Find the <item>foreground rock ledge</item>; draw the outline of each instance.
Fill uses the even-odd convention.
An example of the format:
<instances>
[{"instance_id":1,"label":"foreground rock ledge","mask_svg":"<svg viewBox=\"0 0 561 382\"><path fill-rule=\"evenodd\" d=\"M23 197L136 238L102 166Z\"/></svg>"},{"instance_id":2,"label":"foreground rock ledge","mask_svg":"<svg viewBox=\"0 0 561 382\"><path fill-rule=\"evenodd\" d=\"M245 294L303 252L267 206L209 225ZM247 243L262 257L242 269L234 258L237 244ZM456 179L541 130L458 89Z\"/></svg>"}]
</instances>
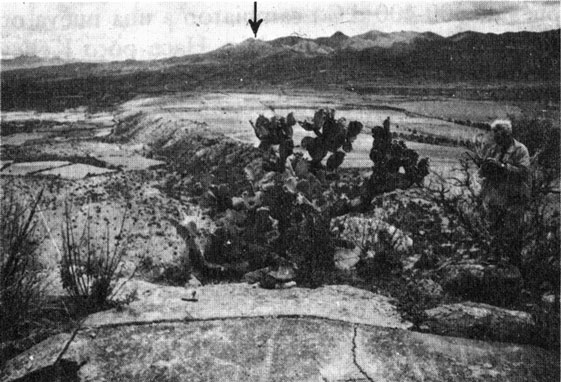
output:
<instances>
[{"instance_id":1,"label":"foreground rock ledge","mask_svg":"<svg viewBox=\"0 0 561 382\"><path fill-rule=\"evenodd\" d=\"M190 301L193 292L183 288L160 286L141 281L132 281L121 291L123 296L136 288L139 299L120 311L112 310L89 316L68 347L59 364L54 362L71 337L68 333L53 336L9 361L0 373L0 382L16 382L38 380L93 381L284 381L445 381L477 381L481 380L506 381L551 381L559 379L559 355L536 347L478 341L405 331L411 324L402 320L388 298L348 286L336 285L313 289L295 288L283 290L265 290L245 284L226 284L205 286L196 289L197 301Z\"/></svg>"},{"instance_id":2,"label":"foreground rock ledge","mask_svg":"<svg viewBox=\"0 0 561 382\"><path fill-rule=\"evenodd\" d=\"M196 289L197 301L188 301L192 295L185 288L161 286L137 280L127 283L120 293L125 295L136 288L139 300L132 303L121 311L111 310L90 315L82 327L92 327L111 326L142 323L245 317L294 316L320 317L353 323L405 329L412 327L411 323L403 320L389 298L360 289L344 285L331 285L315 289L297 288L272 290L264 289L246 284L221 284L204 286Z\"/></svg>"},{"instance_id":3,"label":"foreground rock ledge","mask_svg":"<svg viewBox=\"0 0 561 382\"><path fill-rule=\"evenodd\" d=\"M498 343L493 343L419 333L400 329L384 328L316 318L239 318L203 321L133 325L82 330L76 336L64 356L66 367L61 371L69 381L344 381L552 381L559 380L559 359L557 355L535 347ZM71 335L63 334L49 339L10 361L4 371L1 382L29 380L32 372L35 376L41 373L42 380L59 380L51 365Z\"/></svg>"}]
</instances>

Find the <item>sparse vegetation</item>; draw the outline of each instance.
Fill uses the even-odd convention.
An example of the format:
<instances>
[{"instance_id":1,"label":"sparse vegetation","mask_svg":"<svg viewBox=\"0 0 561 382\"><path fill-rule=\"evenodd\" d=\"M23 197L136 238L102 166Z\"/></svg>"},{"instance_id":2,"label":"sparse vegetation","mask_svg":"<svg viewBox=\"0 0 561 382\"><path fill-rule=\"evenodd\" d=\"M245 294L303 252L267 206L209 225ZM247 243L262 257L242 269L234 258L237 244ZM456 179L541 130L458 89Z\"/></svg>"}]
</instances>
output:
<instances>
[{"instance_id":1,"label":"sparse vegetation","mask_svg":"<svg viewBox=\"0 0 561 382\"><path fill-rule=\"evenodd\" d=\"M459 176L446 179L442 178L429 187L432 196L428 199L444 211L450 227L458 234L450 240L456 249L465 253L469 251L484 262L489 256L502 255L500 260L509 264L519 266L523 277L525 290L532 300L533 312L541 327L535 337L536 343L546 346L559 346L559 333L551 335L559 326L560 250L560 224L558 198L553 193L559 178L559 131L543 121L522 119L515 120L514 136L523 142L527 139L529 151L533 155L531 163L532 191L520 231L524 236L521 240L524 244L520 259L514 258L508 248L509 242L505 233L490 229L488 220L477 190L477 180L474 175L481 141L474 146L475 155L460 161ZM509 290L504 290L502 304L520 304L524 297L519 294L512 296ZM543 304L540 299L544 293L550 293L555 297L549 306Z\"/></svg>"},{"instance_id":2,"label":"sparse vegetation","mask_svg":"<svg viewBox=\"0 0 561 382\"><path fill-rule=\"evenodd\" d=\"M42 191L31 201L27 201L14 193L2 194L1 204L0 269L0 335L1 342L13 339L23 335L28 329L34 314L42 309L44 301L42 294L42 290L44 278L40 272L42 268L38 260L37 250L42 239L37 228L36 214L38 210L42 195Z\"/></svg>"},{"instance_id":3,"label":"sparse vegetation","mask_svg":"<svg viewBox=\"0 0 561 382\"><path fill-rule=\"evenodd\" d=\"M76 181L36 176L17 177L14 187L3 174L1 227L0 278L0 363L52 335L67 330L93 311L120 306L133 300L134 294L115 302L124 275L167 285L238 282L250 272L265 280L268 272L284 273L300 287L316 287L330 283L347 284L391 297L405 319L415 323L415 330L428 331L426 309L473 300L531 314L536 324L525 341L559 351L560 226L559 199L559 30L537 34L477 35L460 42L428 43L404 48L336 51L319 57L292 51L272 56L242 54L243 62L236 61L236 46L227 54L160 60L155 67L152 62L77 64L27 70L2 71L2 111L18 111L1 123L1 137L12 135L1 147L2 167L10 161L60 160L110 168L107 153L143 155L168 162L157 170L128 170ZM465 157L451 179L448 166L465 148L478 151L469 136L489 131L489 120L513 112L515 136L529 148L533 158L533 193L522 229L524 233L521 272L507 255L495 262L488 255L498 251L479 199L473 163ZM62 221L62 260L56 269L68 296L43 296L58 289L57 285L44 291L42 262L56 261L50 243L38 254L41 233L35 219L40 212L50 227ZM521 282L513 286L490 276L482 286L460 284L448 289L446 268L461 261L483 270L490 265ZM368 163L369 138L365 133L385 111L402 125L374 145ZM259 112L258 102L272 110L296 110L291 113L250 121L261 144L258 148L238 142L253 134L247 124L248 113ZM127 229L128 218L106 212L132 198L134 231ZM430 156L432 168L443 167L447 173L425 189L429 163L418 156ZM79 106L89 127L82 129L64 110ZM329 104L307 121L297 121L295 114L310 114L327 99ZM72 198L73 209L90 205L95 213L73 212L64 198ZM307 140L296 143L293 129L307 129ZM336 120L334 107L342 115L365 122ZM139 275L121 267L138 261ZM483 329L473 336L487 341L492 333ZM170 224L178 211L188 219ZM113 122L108 113L93 115L98 110L115 111ZM333 227L344 220L345 235ZM21 189L21 195L35 194L34 200L16 197ZM62 111L60 115L42 115L40 111ZM525 118L529 109L541 118ZM110 357L122 357L112 350L104 350ZM267 287L284 287L275 279ZM343 268L342 256L353 257ZM397 248L404 239L406 251ZM45 185L45 194L35 193Z\"/></svg>"},{"instance_id":4,"label":"sparse vegetation","mask_svg":"<svg viewBox=\"0 0 561 382\"><path fill-rule=\"evenodd\" d=\"M77 237L75 231L75 225L70 206L66 202L64 215L62 257L60 268L60 273L63 286L77 305L87 311L104 309L112 303L121 285L117 285L118 279L121 274L122 261L126 253L127 234L125 226L127 215L123 215L121 223L117 230L111 227L109 222L106 222L105 232L100 241L95 239L95 234L91 230L92 224L88 213L81 235ZM134 297L129 295L126 300Z\"/></svg>"},{"instance_id":5,"label":"sparse vegetation","mask_svg":"<svg viewBox=\"0 0 561 382\"><path fill-rule=\"evenodd\" d=\"M445 292L441 295L428 295L418 286L442 283L439 267L463 258L483 263L492 246L472 185L472 178L442 179L443 189L434 189L432 194L415 186L424 182L423 163L413 150L417 145L400 142L399 138L436 145L433 150L445 150L442 145L474 147L471 142L454 140L452 131L446 139L430 135L440 127L424 130L420 123L411 126L410 135L393 134L385 162L374 152L372 163L380 172L373 182L368 168L351 169L341 166L353 137L349 132L350 124L335 120L333 111L324 108L320 115L325 121L314 128L314 122L303 122L321 144L314 164L311 150L295 153L292 128L298 128L293 115L257 119L253 128L262 129L260 149L227 138L204 127L194 130L169 129L178 136L169 137L165 134L151 146L149 155L167 160L167 166L154 171L122 172L109 177L91 188L86 187L72 196L76 206L94 202L104 205L111 200L133 198L142 213L133 217L144 227L135 233L135 243L163 240L167 256L145 248L146 256L139 267L141 277L157 283L184 285L193 273L202 283L238 281L249 271L267 269L295 269L297 286L312 287L333 283L346 283L394 297L406 319L422 327L425 310L443 303L462 301L463 295ZM558 296L554 293L558 285L559 241L558 228L544 201L556 204L547 193L555 173L555 152L542 152L535 160L540 166L534 177L543 189L536 200L534 216L549 217L543 220L533 220L528 231L524 288L504 291L504 297L496 300L497 305L532 312L539 326L534 337L537 344L554 348L558 342ZM113 250L118 246L126 248L126 234L92 235L87 231L77 233L79 215L68 213L65 228L74 232L63 234L68 255L61 265L60 273L73 303L58 308L67 318L116 305L111 301L118 287L114 282L119 272L118 259L132 254ZM335 268L334 256L341 249L354 249L329 226L336 216L346 217L375 209L387 211L382 220L413 241L407 253L396 250L393 237L383 230L372 229L367 240L350 243L361 248L359 261L349 271ZM170 226L163 223L168 216L175 216L178 208L196 206L197 214L202 211L205 222L212 221L213 230L198 230L195 236L204 239L197 243L198 256L190 249L177 248L178 237L169 238ZM103 145L127 144L130 132L136 132L140 118L132 113L117 129L119 140L105 139ZM21 160L43 158L32 154L38 142L22 147L2 148ZM531 130L546 131L544 138L555 136L555 131L543 121L527 121L528 142L534 139ZM335 125L333 140L326 144L326 120ZM55 193L74 188L73 182L59 180ZM102 166L101 160L88 155L78 159ZM473 171L468 160L459 163L470 177ZM361 203L361 196L370 185L375 191ZM53 200L48 207L54 213L62 204ZM38 177L27 177L20 181L35 185ZM108 227L94 215L90 224ZM527 144L539 153L542 141ZM90 256L109 259L106 263L88 260ZM73 309L74 301L81 312L62 312L65 308ZM409 256L415 265L406 269L404 264ZM539 302L544 294L552 303ZM358 139L369 140L363 133ZM549 150L556 146L552 139ZM118 225L115 219L108 226ZM198 265L207 272L201 274Z\"/></svg>"}]
</instances>

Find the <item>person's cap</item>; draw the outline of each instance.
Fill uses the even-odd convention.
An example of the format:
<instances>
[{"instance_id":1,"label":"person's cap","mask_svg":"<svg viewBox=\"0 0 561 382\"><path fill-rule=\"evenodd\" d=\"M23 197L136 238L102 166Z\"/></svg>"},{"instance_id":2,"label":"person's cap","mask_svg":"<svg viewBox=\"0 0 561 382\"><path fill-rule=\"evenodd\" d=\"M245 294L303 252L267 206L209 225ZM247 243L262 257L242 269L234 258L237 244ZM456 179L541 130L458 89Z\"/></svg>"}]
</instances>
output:
<instances>
[{"instance_id":1,"label":"person's cap","mask_svg":"<svg viewBox=\"0 0 561 382\"><path fill-rule=\"evenodd\" d=\"M507 120L496 120L492 122L491 126L491 130L494 131L503 131L509 134L512 134L512 125L511 121Z\"/></svg>"}]
</instances>

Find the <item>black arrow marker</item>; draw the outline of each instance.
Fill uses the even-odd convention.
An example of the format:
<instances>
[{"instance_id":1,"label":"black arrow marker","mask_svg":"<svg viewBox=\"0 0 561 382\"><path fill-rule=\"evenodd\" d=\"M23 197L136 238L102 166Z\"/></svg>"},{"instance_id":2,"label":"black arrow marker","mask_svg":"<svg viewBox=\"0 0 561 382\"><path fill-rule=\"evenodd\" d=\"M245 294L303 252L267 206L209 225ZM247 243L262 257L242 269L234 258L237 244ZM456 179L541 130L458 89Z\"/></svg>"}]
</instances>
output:
<instances>
[{"instance_id":1,"label":"black arrow marker","mask_svg":"<svg viewBox=\"0 0 561 382\"><path fill-rule=\"evenodd\" d=\"M264 19L261 19L257 20L257 2L254 2L254 18L253 22L251 19L248 20L255 37L256 37L259 27L263 20Z\"/></svg>"}]
</instances>

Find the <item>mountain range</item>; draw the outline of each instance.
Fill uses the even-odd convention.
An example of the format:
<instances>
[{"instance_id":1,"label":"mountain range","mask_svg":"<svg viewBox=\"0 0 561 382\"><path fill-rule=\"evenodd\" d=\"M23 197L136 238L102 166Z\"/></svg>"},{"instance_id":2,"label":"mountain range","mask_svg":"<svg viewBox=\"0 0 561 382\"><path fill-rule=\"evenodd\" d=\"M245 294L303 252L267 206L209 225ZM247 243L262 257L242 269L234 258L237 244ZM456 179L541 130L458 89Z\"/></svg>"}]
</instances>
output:
<instances>
[{"instance_id":1,"label":"mountain range","mask_svg":"<svg viewBox=\"0 0 561 382\"><path fill-rule=\"evenodd\" d=\"M214 88L260 88L280 85L294 87L323 88L337 86L372 89L385 84L391 86L425 86L430 83L449 83L482 82L495 84L516 83L539 83L548 85L545 95L542 90L522 95L531 98L536 96L559 100L561 29L542 32L512 32L500 34L487 34L467 31L448 37L443 37L431 32L422 33L407 31L388 33L372 31L351 37L339 32L327 37L311 39L293 35L266 41L251 38L236 44L229 44L207 53L145 61L130 60L98 63L70 63L58 62L57 66L39 66L37 57L17 58L9 62L2 60L2 109L18 107L22 103L33 105L46 100L54 91L57 97L88 100L95 99L119 101L131 98L138 94L199 90ZM33 69L17 69L17 60L29 67L31 61Z\"/></svg>"},{"instance_id":2,"label":"mountain range","mask_svg":"<svg viewBox=\"0 0 561 382\"><path fill-rule=\"evenodd\" d=\"M253 60L285 53L296 53L308 58L313 57L374 50L387 49L394 53L410 52L417 49L442 50L474 50L483 51L508 49L517 51L524 50L531 51L535 50L547 53L559 49L559 41L560 29L544 32L513 32L501 34L470 32L463 32L447 37L430 32L401 31L388 33L374 30L351 37L337 31L331 36L312 39L292 35L268 41L249 38L238 44L229 44L207 53L145 61L129 60L117 62L102 62L97 64L103 66L126 68L133 66L159 68L163 66L201 62L214 63L239 59ZM33 68L44 66L64 65L79 60L64 60L58 57L50 58L23 55L12 59L1 59L2 71L18 69Z\"/></svg>"}]
</instances>

